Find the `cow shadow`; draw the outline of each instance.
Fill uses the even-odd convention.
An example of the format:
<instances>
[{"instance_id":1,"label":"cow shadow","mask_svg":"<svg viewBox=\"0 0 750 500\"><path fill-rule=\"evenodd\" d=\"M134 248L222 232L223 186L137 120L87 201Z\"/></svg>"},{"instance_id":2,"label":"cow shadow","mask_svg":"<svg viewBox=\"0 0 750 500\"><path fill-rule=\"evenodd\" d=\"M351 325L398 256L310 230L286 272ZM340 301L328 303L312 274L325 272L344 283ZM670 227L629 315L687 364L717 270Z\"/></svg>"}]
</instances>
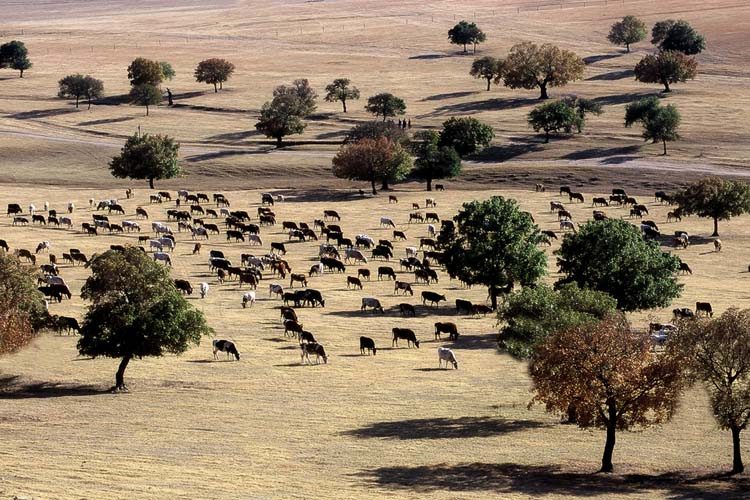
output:
<instances>
[{"instance_id":1,"label":"cow shadow","mask_svg":"<svg viewBox=\"0 0 750 500\"><path fill-rule=\"evenodd\" d=\"M632 474L597 474L567 471L556 465L529 465L510 463L461 463L456 464L440 464L421 466L397 466L374 468L354 474L372 485L384 488L417 491L421 493L444 491L481 492L500 494L520 493L531 496L555 495L570 496L606 496L616 492L620 495L644 494L656 497L665 495L672 500L685 500L697 498L713 499L744 498L750 484L750 477L729 477L719 474L691 477L684 473L666 473L658 475Z\"/></svg>"},{"instance_id":2,"label":"cow shadow","mask_svg":"<svg viewBox=\"0 0 750 500\"><path fill-rule=\"evenodd\" d=\"M5 376L0 378L0 400L31 399L38 399L64 397L81 397L111 393L109 389L98 386L86 384L65 383L53 382L21 382L18 376Z\"/></svg>"},{"instance_id":3,"label":"cow shadow","mask_svg":"<svg viewBox=\"0 0 750 500\"><path fill-rule=\"evenodd\" d=\"M490 416L466 416L462 417L445 417L376 422L363 427L342 432L342 434L361 438L380 438L404 440L421 439L458 439L504 435L514 432L548 427L552 424L529 420L511 420ZM442 368L422 368L418 371L442 371Z\"/></svg>"}]
</instances>

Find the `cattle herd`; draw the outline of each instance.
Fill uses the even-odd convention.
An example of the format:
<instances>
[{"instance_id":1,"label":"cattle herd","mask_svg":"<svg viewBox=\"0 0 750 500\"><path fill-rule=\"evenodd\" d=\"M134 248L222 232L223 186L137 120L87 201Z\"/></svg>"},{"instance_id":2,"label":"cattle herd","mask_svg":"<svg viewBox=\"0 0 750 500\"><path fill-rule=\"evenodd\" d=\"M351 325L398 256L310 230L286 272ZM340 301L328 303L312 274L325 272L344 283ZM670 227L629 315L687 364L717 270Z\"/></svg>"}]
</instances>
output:
<instances>
[{"instance_id":1,"label":"cattle herd","mask_svg":"<svg viewBox=\"0 0 750 500\"><path fill-rule=\"evenodd\" d=\"M257 295L259 284L269 289L267 302L279 308L284 335L299 340L302 362L327 362L330 355L310 331L305 330L296 313L304 307L319 311L327 306L323 292L313 287L318 283L338 282L357 295L360 314L386 315L404 319L417 316L417 310L428 316L450 300L445 292L428 289L449 277L444 272L435 238L441 225L453 225L451 220L442 220L437 211L422 213L416 202L398 218L389 213L360 223L376 227L379 237L372 237L364 227L350 235L343 230L341 210L326 209L309 220L298 220L295 202L264 192L252 210L233 207L225 194L192 193L186 190L152 193L138 206L132 191L128 190L125 205L116 199L88 199L88 207L76 207L75 202L67 202L63 217L45 203L43 212L30 204L26 212L20 203L8 203L7 212L13 226L29 226L45 234L34 250L11 247L6 240L0 240L0 247L41 270L39 289L50 301L61 302L73 294L60 273L63 266L88 266L92 259L76 248L58 248L54 240L59 231L68 231L86 237L117 236L119 244L101 245L101 251L122 249L135 244L163 265L172 266L175 259L203 259L208 278L194 284L186 276L174 279L175 288L187 296L207 297L211 286L237 290L237 307L254 308L261 297ZM611 216L604 210L623 210L615 216L634 220L646 239L664 239L656 222L642 219L649 214L648 207L621 189L613 189L611 195L591 197L592 218L601 219ZM560 199L549 202L549 211L555 216L561 232L576 231L576 224L566 203L587 204L586 196L563 185L559 190ZM485 316L493 312L488 303L498 295L512 292L512 287L491 290L484 304L454 297L455 315ZM415 330L400 325L392 328L392 346L420 347L420 341ZM459 326L453 322L434 322L434 337L439 342L444 334L459 348ZM76 332L80 326L74 317L51 315L50 328L59 332ZM696 309L674 308L674 318L713 313L710 303L698 302ZM239 361L240 355L233 341L214 340L214 357L221 350ZM394 283L391 296L374 297L369 293L374 280ZM440 346L439 365L458 367L455 352ZM691 239L686 231L678 230L670 237L675 248L687 248ZM378 350L372 337L361 336L360 353L375 355ZM313 263L294 271L286 254L291 252ZM556 230L543 230L543 245L559 239ZM671 204L669 194L656 192L654 203ZM671 327L656 323L651 325L655 338ZM383 210L393 212L399 200L392 194ZM669 211L668 221L681 221L681 215L678 209ZM438 200L428 197L422 206L436 210ZM693 274L688 264L681 263L680 271ZM176 248L192 247L189 254L180 254ZM721 251L721 240L714 240L715 251ZM536 185L536 191L546 191L543 185ZM37 262L46 253L48 262ZM415 287L424 288L415 295ZM62 253L59 261L55 249Z\"/></svg>"}]
</instances>

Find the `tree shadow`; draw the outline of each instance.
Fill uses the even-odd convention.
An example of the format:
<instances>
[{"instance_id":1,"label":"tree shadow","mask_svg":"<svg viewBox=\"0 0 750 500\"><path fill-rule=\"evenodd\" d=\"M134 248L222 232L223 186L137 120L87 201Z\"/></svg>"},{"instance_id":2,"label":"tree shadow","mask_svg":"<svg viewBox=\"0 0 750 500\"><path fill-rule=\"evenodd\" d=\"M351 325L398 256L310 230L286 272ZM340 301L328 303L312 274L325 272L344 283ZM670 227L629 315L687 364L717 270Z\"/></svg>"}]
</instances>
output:
<instances>
[{"instance_id":1,"label":"tree shadow","mask_svg":"<svg viewBox=\"0 0 750 500\"><path fill-rule=\"evenodd\" d=\"M497 333L470 335L462 335L459 330L459 336L457 340L445 344L444 346L452 349L463 350L496 349L497 349Z\"/></svg>"},{"instance_id":2,"label":"tree shadow","mask_svg":"<svg viewBox=\"0 0 750 500\"><path fill-rule=\"evenodd\" d=\"M659 475L627 474L596 474L564 471L557 465L526 465L510 463L495 464L481 463L461 463L410 467L405 466L381 467L360 472L354 475L376 486L392 489L406 489L424 493L440 491L489 492L505 494L520 493L533 496L550 495L579 496L605 496L615 491L620 495L646 493L656 496L663 496L666 489L668 497L674 500L745 498L750 482L748 477L735 477L728 479L723 475L700 476L693 478L680 473L666 473Z\"/></svg>"},{"instance_id":3,"label":"tree shadow","mask_svg":"<svg viewBox=\"0 0 750 500\"><path fill-rule=\"evenodd\" d=\"M607 158L619 155L631 155L640 151L640 145L632 145L628 146L603 148L598 147L572 152L562 156L561 159L572 160L590 159L603 158Z\"/></svg>"},{"instance_id":4,"label":"tree shadow","mask_svg":"<svg viewBox=\"0 0 750 500\"><path fill-rule=\"evenodd\" d=\"M110 390L101 387L87 384L82 384L51 382L37 382L21 383L18 377L13 376L0 378L0 400L27 399L38 399L64 397L79 397L103 394L109 394Z\"/></svg>"},{"instance_id":5,"label":"tree shadow","mask_svg":"<svg viewBox=\"0 0 750 500\"><path fill-rule=\"evenodd\" d=\"M10 114L9 118L21 120L35 119L39 119L69 114L78 112L80 109L72 108L56 108L58 109L35 110L21 112Z\"/></svg>"},{"instance_id":6,"label":"tree shadow","mask_svg":"<svg viewBox=\"0 0 750 500\"><path fill-rule=\"evenodd\" d=\"M619 80L627 78L634 78L634 71L630 69L625 70L619 70L601 74L590 77L584 81L612 81Z\"/></svg>"},{"instance_id":7,"label":"tree shadow","mask_svg":"<svg viewBox=\"0 0 750 500\"><path fill-rule=\"evenodd\" d=\"M620 165L632 161L639 159L641 157L629 155L631 156L615 156L608 158L602 159L599 163L606 165Z\"/></svg>"},{"instance_id":8,"label":"tree shadow","mask_svg":"<svg viewBox=\"0 0 750 500\"><path fill-rule=\"evenodd\" d=\"M484 149L470 158L473 161L483 163L487 162L491 163L507 161L526 154L541 151L545 148L539 140L521 139L511 139L511 143L502 145L493 145Z\"/></svg>"},{"instance_id":9,"label":"tree shadow","mask_svg":"<svg viewBox=\"0 0 750 500\"><path fill-rule=\"evenodd\" d=\"M449 54L420 54L418 55L411 56L407 59L414 60L432 60L453 57Z\"/></svg>"},{"instance_id":10,"label":"tree shadow","mask_svg":"<svg viewBox=\"0 0 750 500\"><path fill-rule=\"evenodd\" d=\"M321 133L315 136L318 140L325 140L339 138L343 140L349 132L342 130L340 131L333 131L329 132Z\"/></svg>"},{"instance_id":11,"label":"tree shadow","mask_svg":"<svg viewBox=\"0 0 750 500\"><path fill-rule=\"evenodd\" d=\"M465 97L480 93L476 91L463 91L461 92L457 92L437 94L423 98L422 101L434 101Z\"/></svg>"},{"instance_id":12,"label":"tree shadow","mask_svg":"<svg viewBox=\"0 0 750 500\"><path fill-rule=\"evenodd\" d=\"M116 106L130 103L132 98L127 94L122 94L120 95L116 95L108 96L97 99L97 100L93 102L97 105L105 105Z\"/></svg>"},{"instance_id":13,"label":"tree shadow","mask_svg":"<svg viewBox=\"0 0 750 500\"><path fill-rule=\"evenodd\" d=\"M510 420L488 416L467 416L451 418L431 418L376 422L360 428L341 432L342 434L361 438L381 438L405 440L418 439L459 439L503 435L519 431L547 427L551 424L527 420ZM425 370L443 370L436 368L424 369Z\"/></svg>"},{"instance_id":14,"label":"tree shadow","mask_svg":"<svg viewBox=\"0 0 750 500\"><path fill-rule=\"evenodd\" d=\"M132 120L134 117L118 117L120 118L99 119L101 120L86 121L78 123L78 126L92 126L113 123L118 123Z\"/></svg>"},{"instance_id":15,"label":"tree shadow","mask_svg":"<svg viewBox=\"0 0 750 500\"><path fill-rule=\"evenodd\" d=\"M583 62L587 65L589 65L605 60L621 57L625 53L616 53L612 54L605 54L589 56L583 58Z\"/></svg>"},{"instance_id":16,"label":"tree shadow","mask_svg":"<svg viewBox=\"0 0 750 500\"><path fill-rule=\"evenodd\" d=\"M267 154L271 151L266 149L262 150L249 150L245 149L241 150L237 149L224 149L226 150L221 150L198 154L186 157L185 160L193 162L199 162L213 160L226 157L250 155L258 155Z\"/></svg>"},{"instance_id":17,"label":"tree shadow","mask_svg":"<svg viewBox=\"0 0 750 500\"><path fill-rule=\"evenodd\" d=\"M633 92L622 94L615 94L597 97L592 100L603 105L615 105L628 104L647 97L655 96L659 96L661 92L652 90L650 91L645 91Z\"/></svg>"},{"instance_id":18,"label":"tree shadow","mask_svg":"<svg viewBox=\"0 0 750 500\"><path fill-rule=\"evenodd\" d=\"M502 99L494 98L490 99L453 104L436 107L434 111L418 116L418 118L423 118L454 114L468 114L486 111L499 111L513 109L521 107L530 106L539 102L539 99L527 98L520 98Z\"/></svg>"},{"instance_id":19,"label":"tree shadow","mask_svg":"<svg viewBox=\"0 0 750 500\"><path fill-rule=\"evenodd\" d=\"M173 93L173 100L181 100L188 99L205 95L209 92L207 91L191 91L193 92Z\"/></svg>"},{"instance_id":20,"label":"tree shadow","mask_svg":"<svg viewBox=\"0 0 750 500\"><path fill-rule=\"evenodd\" d=\"M212 135L214 136L210 136L203 141L208 142L217 142L221 143L226 142L238 142L243 141L251 137L259 136L263 135L256 130L246 130L242 131L234 132Z\"/></svg>"}]
</instances>

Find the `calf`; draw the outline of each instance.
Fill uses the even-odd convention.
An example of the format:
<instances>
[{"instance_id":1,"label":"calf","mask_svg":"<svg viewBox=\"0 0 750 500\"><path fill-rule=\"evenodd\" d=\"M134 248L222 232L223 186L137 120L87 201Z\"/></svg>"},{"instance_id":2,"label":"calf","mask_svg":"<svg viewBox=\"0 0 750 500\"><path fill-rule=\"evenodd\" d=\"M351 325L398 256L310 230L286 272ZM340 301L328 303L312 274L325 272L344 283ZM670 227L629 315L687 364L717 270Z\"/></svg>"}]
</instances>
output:
<instances>
[{"instance_id":1,"label":"calf","mask_svg":"<svg viewBox=\"0 0 750 500\"><path fill-rule=\"evenodd\" d=\"M428 301L436 306L434 307L438 307L440 301L447 301L446 296L434 292L428 291L423 291L421 295L422 295L422 301L425 305Z\"/></svg>"},{"instance_id":2,"label":"calf","mask_svg":"<svg viewBox=\"0 0 750 500\"><path fill-rule=\"evenodd\" d=\"M306 343L301 345L301 362L302 364L306 359L309 363L310 361L309 357L311 353L316 355L316 364L319 364L319 361L322 357L324 364L327 364L327 356L323 346L318 343Z\"/></svg>"},{"instance_id":3,"label":"calf","mask_svg":"<svg viewBox=\"0 0 750 500\"><path fill-rule=\"evenodd\" d=\"M458 363L454 353L451 349L443 347L438 347L439 368L442 368L442 363L445 362L445 368L448 368L448 363L452 364L455 369L458 369Z\"/></svg>"},{"instance_id":4,"label":"calf","mask_svg":"<svg viewBox=\"0 0 750 500\"><path fill-rule=\"evenodd\" d=\"M449 333L449 339L453 341L457 340L459 335L456 324L451 322L437 322L434 324L435 328L435 339L441 339L441 333Z\"/></svg>"},{"instance_id":5,"label":"calf","mask_svg":"<svg viewBox=\"0 0 750 500\"><path fill-rule=\"evenodd\" d=\"M303 331L298 334L299 344L307 343L309 344L316 343L314 336L311 332L307 331Z\"/></svg>"},{"instance_id":6,"label":"calf","mask_svg":"<svg viewBox=\"0 0 750 500\"><path fill-rule=\"evenodd\" d=\"M361 336L360 339L360 350L362 355L365 355L366 350L368 355L371 351L373 356L376 355L376 349L374 341L372 338Z\"/></svg>"},{"instance_id":7,"label":"calf","mask_svg":"<svg viewBox=\"0 0 750 500\"><path fill-rule=\"evenodd\" d=\"M413 330L404 328L393 328L392 331L393 335L392 346L398 346L398 340L402 339L407 341L407 346L410 347L413 343L418 349L420 342L417 338Z\"/></svg>"},{"instance_id":8,"label":"calf","mask_svg":"<svg viewBox=\"0 0 750 500\"><path fill-rule=\"evenodd\" d=\"M361 299L361 311L365 311L368 307L373 309L373 313L379 310L384 315L384 310L379 300L375 298L370 298L366 297Z\"/></svg>"},{"instance_id":9,"label":"calf","mask_svg":"<svg viewBox=\"0 0 750 500\"><path fill-rule=\"evenodd\" d=\"M226 352L228 358L233 354L238 362L240 359L240 354L237 349L234 343L228 340L224 340L214 339L212 343L213 345L213 350L214 360L218 359L218 352Z\"/></svg>"}]
</instances>

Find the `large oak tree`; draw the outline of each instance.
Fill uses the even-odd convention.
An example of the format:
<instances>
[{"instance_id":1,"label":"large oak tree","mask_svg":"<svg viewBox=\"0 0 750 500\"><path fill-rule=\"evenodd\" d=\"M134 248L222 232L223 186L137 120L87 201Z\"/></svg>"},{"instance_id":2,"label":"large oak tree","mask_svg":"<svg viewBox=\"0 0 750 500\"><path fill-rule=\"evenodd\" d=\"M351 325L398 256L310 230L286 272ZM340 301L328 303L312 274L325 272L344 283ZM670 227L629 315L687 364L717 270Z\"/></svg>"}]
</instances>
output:
<instances>
[{"instance_id":1,"label":"large oak tree","mask_svg":"<svg viewBox=\"0 0 750 500\"><path fill-rule=\"evenodd\" d=\"M512 47L509 54L502 62L503 72L496 80L498 83L501 79L508 88L540 89L540 100L549 98L548 87L558 87L582 78L585 68L583 60L573 52L559 48L551 44L544 44L540 46L530 42L523 42Z\"/></svg>"},{"instance_id":2,"label":"large oak tree","mask_svg":"<svg viewBox=\"0 0 750 500\"><path fill-rule=\"evenodd\" d=\"M181 174L178 158L179 145L171 137L164 135L136 134L128 138L120 153L110 161L109 167L113 176L119 178L145 179L149 181L150 188L154 190L154 180L172 178Z\"/></svg>"},{"instance_id":3,"label":"large oak tree","mask_svg":"<svg viewBox=\"0 0 750 500\"><path fill-rule=\"evenodd\" d=\"M712 218L714 230L712 236L719 237L718 224L719 220L728 220L734 217L750 212L750 186L742 181L734 181L715 176L704 178L694 182L674 195L674 199L684 214L695 214L701 217Z\"/></svg>"}]
</instances>

